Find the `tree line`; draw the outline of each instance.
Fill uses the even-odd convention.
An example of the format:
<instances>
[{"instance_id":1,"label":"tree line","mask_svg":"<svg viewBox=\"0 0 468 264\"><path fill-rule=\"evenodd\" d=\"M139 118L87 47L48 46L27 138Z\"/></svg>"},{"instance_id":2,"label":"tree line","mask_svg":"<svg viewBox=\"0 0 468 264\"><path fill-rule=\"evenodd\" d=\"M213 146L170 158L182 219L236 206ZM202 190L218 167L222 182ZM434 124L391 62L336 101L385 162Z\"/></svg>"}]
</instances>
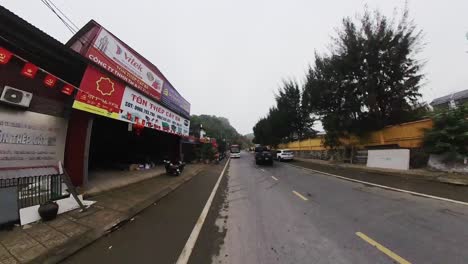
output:
<instances>
[{"instance_id":1,"label":"tree line","mask_svg":"<svg viewBox=\"0 0 468 264\"><path fill-rule=\"evenodd\" d=\"M221 147L226 148L225 144L238 144L244 147L244 148L249 146L250 142L247 138L240 134L238 132L230 123L228 119L224 117L220 117L212 115L207 115L204 114L200 115L191 115L191 127L195 127L201 124L206 132L207 136L211 138L215 138Z\"/></svg>"},{"instance_id":2,"label":"tree line","mask_svg":"<svg viewBox=\"0 0 468 264\"><path fill-rule=\"evenodd\" d=\"M363 14L355 18L345 17L331 40L328 52L322 54L316 53L313 63L309 68L302 85L292 80L284 82L275 98L276 105L271 107L267 115L259 120L254 127L255 143L275 146L281 143L312 136L317 132L312 129L313 121L320 120L326 133L324 140L325 145L333 148L340 145L340 138L364 134L391 125L420 119L427 114L428 106L420 101L421 96L420 91L424 77L422 70L424 63L416 57L423 46L423 33L410 18L406 6L398 17L389 18L377 10L373 11L365 9Z\"/></svg>"}]
</instances>

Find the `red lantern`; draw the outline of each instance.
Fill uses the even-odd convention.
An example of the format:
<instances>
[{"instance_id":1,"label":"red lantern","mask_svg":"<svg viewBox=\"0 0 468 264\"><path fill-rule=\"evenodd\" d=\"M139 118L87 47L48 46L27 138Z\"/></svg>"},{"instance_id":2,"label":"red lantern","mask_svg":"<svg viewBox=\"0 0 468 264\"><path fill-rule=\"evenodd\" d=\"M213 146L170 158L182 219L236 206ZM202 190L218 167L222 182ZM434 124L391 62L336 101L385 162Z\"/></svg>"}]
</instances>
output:
<instances>
[{"instance_id":1,"label":"red lantern","mask_svg":"<svg viewBox=\"0 0 468 264\"><path fill-rule=\"evenodd\" d=\"M63 93L67 95L71 95L73 93L74 89L74 87L70 85L66 84L65 84L61 91Z\"/></svg>"},{"instance_id":2,"label":"red lantern","mask_svg":"<svg viewBox=\"0 0 468 264\"><path fill-rule=\"evenodd\" d=\"M136 122L137 123L133 124L133 128L135 132L136 135L139 136L140 136L142 132L145 127L144 122L138 122L138 118L136 116L135 120L136 118ZM142 121L144 121L143 119Z\"/></svg>"},{"instance_id":3,"label":"red lantern","mask_svg":"<svg viewBox=\"0 0 468 264\"><path fill-rule=\"evenodd\" d=\"M10 60L13 54L9 51L1 47L0 48L0 64L7 64Z\"/></svg>"},{"instance_id":4,"label":"red lantern","mask_svg":"<svg viewBox=\"0 0 468 264\"><path fill-rule=\"evenodd\" d=\"M47 74L44 79L44 84L49 87L51 87L55 86L56 82L57 82L57 78L54 76L50 74Z\"/></svg>"},{"instance_id":5,"label":"red lantern","mask_svg":"<svg viewBox=\"0 0 468 264\"><path fill-rule=\"evenodd\" d=\"M21 74L29 78L34 78L38 70L38 67L35 65L29 62L27 62L24 66L22 70Z\"/></svg>"}]
</instances>

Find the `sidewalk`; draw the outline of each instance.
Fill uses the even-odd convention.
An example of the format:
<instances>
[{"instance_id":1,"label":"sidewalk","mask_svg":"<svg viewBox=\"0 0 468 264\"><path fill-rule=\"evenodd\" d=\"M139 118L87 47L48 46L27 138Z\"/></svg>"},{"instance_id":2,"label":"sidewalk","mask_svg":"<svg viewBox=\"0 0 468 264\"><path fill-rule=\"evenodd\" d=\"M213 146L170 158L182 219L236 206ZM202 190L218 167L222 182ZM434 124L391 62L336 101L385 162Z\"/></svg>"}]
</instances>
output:
<instances>
[{"instance_id":1,"label":"sidewalk","mask_svg":"<svg viewBox=\"0 0 468 264\"><path fill-rule=\"evenodd\" d=\"M81 213L77 210L60 215L55 220L48 222L39 222L26 227L16 227L10 231L0 231L0 264L27 263L56 263L109 232L123 222L129 220L136 214L171 192L203 170L207 169L212 165L196 164L187 166L181 176L177 177L162 175L155 177L114 190L105 192L88 199L98 202L85 212Z\"/></svg>"},{"instance_id":2,"label":"sidewalk","mask_svg":"<svg viewBox=\"0 0 468 264\"><path fill-rule=\"evenodd\" d=\"M410 191L466 202L468 202L468 176L463 175L423 170L412 170L406 171L389 169L371 168L360 165L347 164L317 160L298 158L294 158L296 159L289 164L297 166L333 174L344 177L367 182Z\"/></svg>"}]
</instances>

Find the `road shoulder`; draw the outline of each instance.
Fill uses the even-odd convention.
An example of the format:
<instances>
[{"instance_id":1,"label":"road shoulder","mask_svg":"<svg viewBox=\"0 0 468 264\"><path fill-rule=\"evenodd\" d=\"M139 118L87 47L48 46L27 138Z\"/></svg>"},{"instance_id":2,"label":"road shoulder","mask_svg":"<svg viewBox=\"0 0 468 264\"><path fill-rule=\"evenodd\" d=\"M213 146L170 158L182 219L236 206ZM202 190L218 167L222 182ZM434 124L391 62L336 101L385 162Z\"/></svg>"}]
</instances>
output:
<instances>
[{"instance_id":1,"label":"road shoulder","mask_svg":"<svg viewBox=\"0 0 468 264\"><path fill-rule=\"evenodd\" d=\"M405 191L423 194L429 196L433 196L468 203L468 186L460 185L454 185L436 181L428 180L422 177L413 177L403 176L400 174L393 174L389 172L381 173L376 171L362 170L340 166L336 166L301 160L296 160L292 162L286 162L285 164L311 170L317 172L323 172L323 175L331 174L357 181L370 183L387 187L390 189L400 189Z\"/></svg>"}]
</instances>

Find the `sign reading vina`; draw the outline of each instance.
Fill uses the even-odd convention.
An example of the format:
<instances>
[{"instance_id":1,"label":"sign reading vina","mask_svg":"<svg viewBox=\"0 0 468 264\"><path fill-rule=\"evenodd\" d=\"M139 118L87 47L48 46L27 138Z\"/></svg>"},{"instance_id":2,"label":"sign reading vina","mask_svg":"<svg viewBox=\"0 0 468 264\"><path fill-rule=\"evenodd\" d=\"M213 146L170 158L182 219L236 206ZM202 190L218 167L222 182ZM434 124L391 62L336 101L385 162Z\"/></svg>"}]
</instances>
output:
<instances>
[{"instance_id":1,"label":"sign reading vina","mask_svg":"<svg viewBox=\"0 0 468 264\"><path fill-rule=\"evenodd\" d=\"M80 89L73 104L73 108L131 123L142 123L146 127L178 135L188 136L190 121L171 111L148 97L117 80L110 77L98 70L92 66L88 66L80 85Z\"/></svg>"},{"instance_id":2,"label":"sign reading vina","mask_svg":"<svg viewBox=\"0 0 468 264\"><path fill-rule=\"evenodd\" d=\"M164 82L152 65L142 60L140 56L131 51L111 34L101 27L92 44L86 54L88 58L132 86L153 98L159 101L161 98L161 94Z\"/></svg>"}]
</instances>

